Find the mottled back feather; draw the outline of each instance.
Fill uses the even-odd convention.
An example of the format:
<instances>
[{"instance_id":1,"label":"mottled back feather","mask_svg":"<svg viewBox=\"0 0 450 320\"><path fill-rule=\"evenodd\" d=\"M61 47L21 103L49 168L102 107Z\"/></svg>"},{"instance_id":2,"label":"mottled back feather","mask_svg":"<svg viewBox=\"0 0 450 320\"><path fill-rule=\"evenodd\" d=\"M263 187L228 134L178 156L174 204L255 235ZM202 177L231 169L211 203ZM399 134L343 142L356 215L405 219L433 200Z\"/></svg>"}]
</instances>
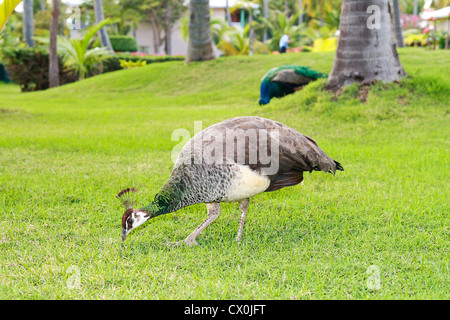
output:
<instances>
[{"instance_id":1,"label":"mottled back feather","mask_svg":"<svg viewBox=\"0 0 450 320\"><path fill-rule=\"evenodd\" d=\"M172 174L182 165L190 165L194 163L202 164L206 167L215 168L217 157L210 150L222 150L221 163L247 165L256 172L262 172L271 165L261 161L261 151L270 156L271 145L270 138L275 130L279 133L279 153L278 172L267 175L271 182L270 187L265 191L271 191L300 183L303 178L303 171L310 171L317 170L334 173L337 169L336 162L327 155L317 144L314 140L279 122L258 117L239 117L224 121L207 128L192 138L181 151L175 164ZM226 142L215 137L225 137L227 132L235 132L241 135L253 131L248 129L258 132L256 144L249 144L249 136L245 140L245 144L241 145L238 153L236 144L237 136L234 137L234 151L231 155L226 152ZM255 149L260 145L260 138L266 134L266 150L256 150L258 156L255 163L249 156L255 154ZM241 129L241 132L233 130ZM203 173L207 176L210 173Z\"/></svg>"}]
</instances>

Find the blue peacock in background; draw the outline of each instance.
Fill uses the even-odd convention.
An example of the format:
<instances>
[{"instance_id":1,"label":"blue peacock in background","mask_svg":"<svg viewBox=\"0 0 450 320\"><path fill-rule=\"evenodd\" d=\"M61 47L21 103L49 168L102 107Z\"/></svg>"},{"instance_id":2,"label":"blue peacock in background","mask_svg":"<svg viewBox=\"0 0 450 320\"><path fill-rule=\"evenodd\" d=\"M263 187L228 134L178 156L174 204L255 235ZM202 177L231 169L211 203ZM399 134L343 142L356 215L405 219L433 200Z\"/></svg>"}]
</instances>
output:
<instances>
[{"instance_id":1,"label":"blue peacock in background","mask_svg":"<svg viewBox=\"0 0 450 320\"><path fill-rule=\"evenodd\" d=\"M282 97L288 94L294 93L296 91L301 89L307 84L320 78L328 78L327 74L316 71L304 66L290 65L286 65L277 67L270 70L263 76L260 88L260 97L259 104L262 105L268 104L273 97Z\"/></svg>"}]
</instances>

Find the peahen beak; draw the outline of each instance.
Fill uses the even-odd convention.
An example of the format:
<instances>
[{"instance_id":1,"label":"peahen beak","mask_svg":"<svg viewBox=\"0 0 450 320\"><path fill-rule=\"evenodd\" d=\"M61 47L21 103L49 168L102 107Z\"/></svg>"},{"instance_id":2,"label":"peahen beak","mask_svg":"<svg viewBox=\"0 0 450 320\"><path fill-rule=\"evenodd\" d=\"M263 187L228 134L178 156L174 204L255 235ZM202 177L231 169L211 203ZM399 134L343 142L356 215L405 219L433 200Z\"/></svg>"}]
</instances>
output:
<instances>
[{"instance_id":1,"label":"peahen beak","mask_svg":"<svg viewBox=\"0 0 450 320\"><path fill-rule=\"evenodd\" d=\"M126 238L128 233L127 230L128 229L123 228L122 235L122 241L125 241Z\"/></svg>"}]
</instances>

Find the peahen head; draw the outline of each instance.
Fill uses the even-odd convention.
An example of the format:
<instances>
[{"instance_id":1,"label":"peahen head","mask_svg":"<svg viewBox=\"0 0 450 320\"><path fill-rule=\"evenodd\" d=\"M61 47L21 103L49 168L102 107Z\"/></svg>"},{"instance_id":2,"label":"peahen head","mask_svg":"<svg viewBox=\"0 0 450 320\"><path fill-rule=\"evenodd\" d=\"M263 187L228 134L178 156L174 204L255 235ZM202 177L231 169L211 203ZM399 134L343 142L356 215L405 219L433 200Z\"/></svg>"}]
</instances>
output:
<instances>
[{"instance_id":1,"label":"peahen head","mask_svg":"<svg viewBox=\"0 0 450 320\"><path fill-rule=\"evenodd\" d=\"M131 208L127 208L127 209L123 215L122 220L122 239L124 242L127 236L131 231L132 230L138 227L148 220L151 216L146 212Z\"/></svg>"},{"instance_id":2,"label":"peahen head","mask_svg":"<svg viewBox=\"0 0 450 320\"><path fill-rule=\"evenodd\" d=\"M123 206L125 206L126 210L122 218L122 240L124 241L129 233L134 229L138 227L152 217L148 212L142 210L134 209L131 207L134 201L131 198L132 193L139 191L134 188L128 188L121 191L116 197L122 201Z\"/></svg>"}]
</instances>

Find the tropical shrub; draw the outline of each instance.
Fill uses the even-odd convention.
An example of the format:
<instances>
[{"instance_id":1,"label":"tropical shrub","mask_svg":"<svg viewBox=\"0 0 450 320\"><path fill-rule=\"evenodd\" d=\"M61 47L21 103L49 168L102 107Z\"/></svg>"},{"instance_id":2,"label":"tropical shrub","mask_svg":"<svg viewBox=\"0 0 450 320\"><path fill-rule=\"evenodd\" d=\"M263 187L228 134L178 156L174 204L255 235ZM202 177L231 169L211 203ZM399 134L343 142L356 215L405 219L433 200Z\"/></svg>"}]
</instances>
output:
<instances>
[{"instance_id":1,"label":"tropical shrub","mask_svg":"<svg viewBox=\"0 0 450 320\"><path fill-rule=\"evenodd\" d=\"M123 69L130 69L147 65L147 63L145 60L141 60L135 61L135 62L131 60L119 59L120 65Z\"/></svg>"},{"instance_id":2,"label":"tropical shrub","mask_svg":"<svg viewBox=\"0 0 450 320\"><path fill-rule=\"evenodd\" d=\"M13 81L20 85L22 92L28 91L43 90L49 88L49 80L48 76L49 64L49 56L47 51L41 48L25 47L12 47L3 49L3 60L9 75ZM77 80L77 75L72 71L64 67L63 62L63 58L60 54L58 57L59 63L59 73L60 83L63 84L73 82Z\"/></svg>"},{"instance_id":3,"label":"tropical shrub","mask_svg":"<svg viewBox=\"0 0 450 320\"><path fill-rule=\"evenodd\" d=\"M407 46L422 46L422 47L427 45L427 35L425 34L410 34L404 37L404 44Z\"/></svg>"},{"instance_id":4,"label":"tropical shrub","mask_svg":"<svg viewBox=\"0 0 450 320\"><path fill-rule=\"evenodd\" d=\"M249 24L247 24L246 28L242 29L238 28L232 28L228 29L226 33L222 37L220 41L218 42L217 47L225 56L238 55L248 55L250 52L250 46L249 29ZM260 41L253 39L253 52L256 54L261 54L270 50Z\"/></svg>"},{"instance_id":5,"label":"tropical shrub","mask_svg":"<svg viewBox=\"0 0 450 320\"><path fill-rule=\"evenodd\" d=\"M225 35L231 28L228 24L227 21L222 18L214 17L216 16L211 15L210 22L210 26L211 34L214 45L218 46L218 43L222 40ZM189 15L186 15L180 20L181 24L180 23L181 38L186 42L188 42L189 34Z\"/></svg>"},{"instance_id":6,"label":"tropical shrub","mask_svg":"<svg viewBox=\"0 0 450 320\"><path fill-rule=\"evenodd\" d=\"M420 17L416 15L410 14L412 15L404 14L401 17L402 28L405 30L413 28L419 28Z\"/></svg>"},{"instance_id":7,"label":"tropical shrub","mask_svg":"<svg viewBox=\"0 0 450 320\"><path fill-rule=\"evenodd\" d=\"M107 48L99 47L92 47L94 41L94 37L101 28L113 22L111 19L106 19L85 29L84 37L77 39L70 39L62 36L58 36L57 45L58 54L62 55L64 64L66 68L71 69L77 74L80 80L90 76L94 75L99 66L101 61L105 59L112 54ZM36 40L46 44L49 44L49 38L35 37Z\"/></svg>"},{"instance_id":8,"label":"tropical shrub","mask_svg":"<svg viewBox=\"0 0 450 320\"><path fill-rule=\"evenodd\" d=\"M124 69L121 65L120 60L125 60L130 61L135 63L139 61L145 61L146 65L153 63L165 62L172 61L184 61L184 56L171 56L163 55L159 56L139 54L121 53L117 53L116 55L109 56L102 61L102 71L103 73L115 71L119 70Z\"/></svg>"},{"instance_id":9,"label":"tropical shrub","mask_svg":"<svg viewBox=\"0 0 450 320\"><path fill-rule=\"evenodd\" d=\"M299 43L299 36L302 30L303 30L303 26L295 25L298 20L299 13L295 14L288 18L283 12L274 11L270 13L268 19L261 17L260 22L257 22L255 28L257 30L262 30L264 29L269 30L270 38L266 43L267 47L272 51L279 50L279 42L281 38L284 34L288 35L290 39L294 41L290 46L295 47L305 44L303 43Z\"/></svg>"},{"instance_id":10,"label":"tropical shrub","mask_svg":"<svg viewBox=\"0 0 450 320\"><path fill-rule=\"evenodd\" d=\"M446 38L450 36L449 35L448 33L444 31L441 31L437 33L437 43L439 48L441 49L445 49L445 46Z\"/></svg>"},{"instance_id":11,"label":"tropical shrub","mask_svg":"<svg viewBox=\"0 0 450 320\"><path fill-rule=\"evenodd\" d=\"M134 52L138 51L138 45L135 38L131 36L121 35L110 35L109 38L114 51L119 52Z\"/></svg>"}]
</instances>

